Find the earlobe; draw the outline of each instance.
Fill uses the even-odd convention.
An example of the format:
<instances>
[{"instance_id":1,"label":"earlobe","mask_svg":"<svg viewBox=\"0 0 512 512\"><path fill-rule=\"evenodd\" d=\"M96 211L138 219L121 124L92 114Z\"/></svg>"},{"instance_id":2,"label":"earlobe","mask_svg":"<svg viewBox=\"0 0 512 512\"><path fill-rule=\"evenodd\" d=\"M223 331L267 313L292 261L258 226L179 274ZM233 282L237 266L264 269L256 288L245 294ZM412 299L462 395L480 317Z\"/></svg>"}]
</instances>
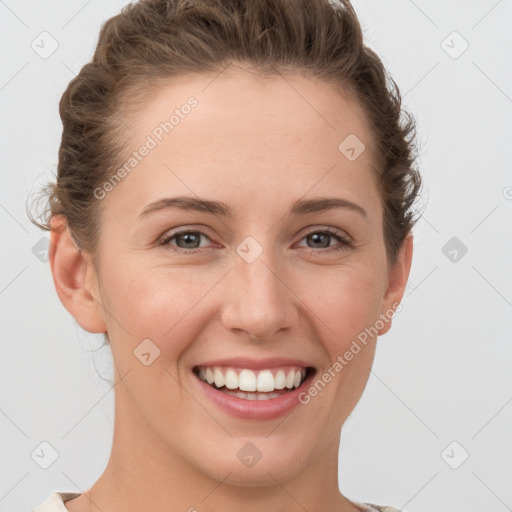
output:
<instances>
[{"instance_id":1,"label":"earlobe","mask_svg":"<svg viewBox=\"0 0 512 512\"><path fill-rule=\"evenodd\" d=\"M413 237L412 233L408 233L405 238L400 249L395 262L392 266L389 273L388 286L382 302L382 306L380 314L381 318L385 316L384 326L379 331L379 336L384 334L390 330L392 322L391 315L393 310L401 309L400 303L404 294L411 268L413 251Z\"/></svg>"},{"instance_id":2,"label":"earlobe","mask_svg":"<svg viewBox=\"0 0 512 512\"><path fill-rule=\"evenodd\" d=\"M51 239L49 257L50 265L54 283L59 298L64 306L84 330L93 333L106 332L106 327L99 298L96 273L90 259L85 256L76 245L69 232L66 219L63 215L56 215L51 220Z\"/></svg>"}]
</instances>

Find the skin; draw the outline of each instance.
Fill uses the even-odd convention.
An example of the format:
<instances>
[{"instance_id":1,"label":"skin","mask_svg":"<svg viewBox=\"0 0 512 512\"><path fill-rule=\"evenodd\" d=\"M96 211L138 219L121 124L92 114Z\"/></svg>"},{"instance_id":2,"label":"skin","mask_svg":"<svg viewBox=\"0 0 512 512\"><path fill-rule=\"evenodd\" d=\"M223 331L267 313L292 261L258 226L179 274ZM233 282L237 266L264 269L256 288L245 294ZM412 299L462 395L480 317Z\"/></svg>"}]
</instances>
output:
<instances>
[{"instance_id":1,"label":"skin","mask_svg":"<svg viewBox=\"0 0 512 512\"><path fill-rule=\"evenodd\" d=\"M101 202L102 212L98 253L99 269L92 264L89 253L77 249L61 216L52 218L51 269L59 298L83 329L95 333L108 332L115 363L115 424L111 457L102 475L88 491L64 504L70 511L116 512L147 509L157 512L196 510L205 511L358 511L357 507L338 491L338 452L341 427L361 397L371 370L377 337L370 338L366 346L308 404L296 407L284 418L258 421L236 418L219 409L203 393L190 369L196 364L221 357L298 357L307 361L321 374L348 350L353 340L402 299L409 274L414 246L409 233L393 266L388 265L383 237L381 196L371 167L373 142L363 110L327 84L294 74L264 78L234 66L218 75L187 76L161 87L138 112L121 116L132 129L126 136L130 152L140 147L154 128L193 95L199 103ZM199 212L168 209L138 221L136 216L153 200L179 195L224 201L237 212L232 219ZM287 215L295 199L336 196L356 203L366 210L366 217L348 209L336 209L299 216ZM366 150L351 163L337 147L352 132L366 144ZM169 245L158 246L159 237L179 229L201 230L200 246L175 237ZM250 264L240 257L235 248L249 235L257 241L264 252ZM134 355L134 350L147 337L160 349L160 356L146 367ZM236 454L248 440L257 446L263 457L251 469L242 464ZM328 226L349 236L354 246L347 247L328 235L316 242L306 235L306 227L323 233ZM388 321L378 333L385 334L392 324ZM185 252L199 246L199 252L188 256Z\"/></svg>"}]
</instances>

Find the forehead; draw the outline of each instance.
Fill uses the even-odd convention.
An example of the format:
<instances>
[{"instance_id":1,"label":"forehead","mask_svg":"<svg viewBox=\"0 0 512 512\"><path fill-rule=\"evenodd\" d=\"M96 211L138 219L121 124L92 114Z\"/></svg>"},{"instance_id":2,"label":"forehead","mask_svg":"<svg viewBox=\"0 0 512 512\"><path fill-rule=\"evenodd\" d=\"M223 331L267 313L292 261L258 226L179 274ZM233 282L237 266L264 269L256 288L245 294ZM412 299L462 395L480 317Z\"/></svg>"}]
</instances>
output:
<instances>
[{"instance_id":1,"label":"forehead","mask_svg":"<svg viewBox=\"0 0 512 512\"><path fill-rule=\"evenodd\" d=\"M243 202L242 192L279 197L286 193L297 199L312 189L324 194L338 187L346 198L363 202L374 201L376 190L371 168L373 160L373 143L363 109L331 84L296 74L260 76L256 73L238 69L229 69L222 72L184 76L160 85L125 118L130 129L127 133L125 164L133 152L144 146L152 147L111 195L119 195L122 190L133 196L131 204L140 206L167 191L189 194L209 195L213 190L221 201L229 203L236 195ZM362 153L356 159L347 149Z\"/></svg>"},{"instance_id":2,"label":"forehead","mask_svg":"<svg viewBox=\"0 0 512 512\"><path fill-rule=\"evenodd\" d=\"M156 137L170 135L170 131L159 134L157 129L160 124L171 121L172 137L166 137L168 143L180 142L180 132L184 132L183 126L196 130L195 148L203 143L223 141L223 146L233 140L243 139L245 146L264 140L276 145L282 144L287 137L305 143L305 149L322 140L336 152L340 141L350 134L357 134L365 143L368 149L373 149L365 112L342 87L311 77L306 77L299 74L283 73L261 76L255 71L231 67L226 70L202 74L183 75L167 82L160 80L143 96L139 98L129 121L131 131L127 134L132 141L156 130ZM192 100L196 104L192 109L187 106ZM326 149L318 147L318 153ZM247 135L254 136L248 140Z\"/></svg>"}]
</instances>

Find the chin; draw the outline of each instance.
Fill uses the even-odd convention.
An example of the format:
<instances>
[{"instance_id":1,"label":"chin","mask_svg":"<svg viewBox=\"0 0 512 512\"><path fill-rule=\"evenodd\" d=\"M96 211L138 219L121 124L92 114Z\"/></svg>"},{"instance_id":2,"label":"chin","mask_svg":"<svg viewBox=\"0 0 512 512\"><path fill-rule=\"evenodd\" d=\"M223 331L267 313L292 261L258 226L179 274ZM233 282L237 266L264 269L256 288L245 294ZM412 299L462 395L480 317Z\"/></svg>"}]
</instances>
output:
<instances>
[{"instance_id":1,"label":"chin","mask_svg":"<svg viewBox=\"0 0 512 512\"><path fill-rule=\"evenodd\" d=\"M221 481L226 484L241 487L263 487L276 485L276 481L285 482L291 479L303 470L303 465L307 463L296 453L288 447L284 448L277 438L274 443L267 440L255 439L254 443L248 439L241 442L234 438L235 449L229 452L231 456L226 451L220 456L213 455L214 459L208 463L206 468L204 457L202 459L199 468L204 473L214 480ZM255 448L256 444L261 447L258 455ZM298 444L297 453L301 449ZM302 449L301 455L305 456ZM253 460L250 459L252 452Z\"/></svg>"}]
</instances>

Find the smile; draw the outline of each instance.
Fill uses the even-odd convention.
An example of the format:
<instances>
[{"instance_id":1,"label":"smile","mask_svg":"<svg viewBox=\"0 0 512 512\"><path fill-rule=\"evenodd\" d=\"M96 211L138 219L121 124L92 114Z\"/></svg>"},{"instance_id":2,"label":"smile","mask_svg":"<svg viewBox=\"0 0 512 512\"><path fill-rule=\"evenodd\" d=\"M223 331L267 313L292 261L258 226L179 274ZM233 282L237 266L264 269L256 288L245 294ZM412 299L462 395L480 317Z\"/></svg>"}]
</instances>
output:
<instances>
[{"instance_id":1,"label":"smile","mask_svg":"<svg viewBox=\"0 0 512 512\"><path fill-rule=\"evenodd\" d=\"M308 367L290 366L279 367L257 370L242 368L215 366L208 367L202 366L196 366L193 370L198 378L217 390L244 400L269 400L278 398L300 387L313 368Z\"/></svg>"}]
</instances>

